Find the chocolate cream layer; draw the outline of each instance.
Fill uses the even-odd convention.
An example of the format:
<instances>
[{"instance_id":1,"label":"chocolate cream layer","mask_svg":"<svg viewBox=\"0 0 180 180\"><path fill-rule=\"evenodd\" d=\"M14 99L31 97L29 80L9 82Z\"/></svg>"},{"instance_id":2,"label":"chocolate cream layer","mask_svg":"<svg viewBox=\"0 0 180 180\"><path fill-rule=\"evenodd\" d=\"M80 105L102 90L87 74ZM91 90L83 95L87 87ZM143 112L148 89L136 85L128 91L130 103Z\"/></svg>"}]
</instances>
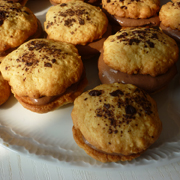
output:
<instances>
[{"instance_id":1,"label":"chocolate cream layer","mask_svg":"<svg viewBox=\"0 0 180 180\"><path fill-rule=\"evenodd\" d=\"M45 96L38 98L27 98L35 105L39 105L37 106L44 105L48 104L52 102L58 98L64 95L65 94L75 92L77 88L78 84L79 83L76 83L72 85L68 88L66 90L64 93L56 95L57 96Z\"/></svg>"},{"instance_id":2,"label":"chocolate cream layer","mask_svg":"<svg viewBox=\"0 0 180 180\"><path fill-rule=\"evenodd\" d=\"M159 16L155 16L150 18L144 19L140 19L124 18L116 16L113 16L113 17L121 26L126 27L137 27L149 25L154 26L159 26L160 23Z\"/></svg>"},{"instance_id":3,"label":"chocolate cream layer","mask_svg":"<svg viewBox=\"0 0 180 180\"><path fill-rule=\"evenodd\" d=\"M85 136L82 137L85 144L91 148L95 150L104 154L110 155L123 156L128 156L133 155L133 153L126 155L125 155L121 153L110 153L100 150L88 142L84 137Z\"/></svg>"},{"instance_id":4,"label":"chocolate cream layer","mask_svg":"<svg viewBox=\"0 0 180 180\"><path fill-rule=\"evenodd\" d=\"M177 70L176 65L174 65L164 74L154 77L153 77L149 75L144 75L140 74L132 75L118 71L113 69L104 63L103 58L102 52L101 54L98 61L99 77L101 82L105 84L111 84L117 82L125 83L128 84L132 84L148 92L152 93L157 91L161 89L167 85L173 77L177 74Z\"/></svg>"},{"instance_id":5,"label":"chocolate cream layer","mask_svg":"<svg viewBox=\"0 0 180 180\"><path fill-rule=\"evenodd\" d=\"M164 33L168 35L177 41L180 42L180 31L177 29L172 29L169 27L164 26L161 22L160 24L160 27Z\"/></svg>"},{"instance_id":6,"label":"chocolate cream layer","mask_svg":"<svg viewBox=\"0 0 180 180\"><path fill-rule=\"evenodd\" d=\"M72 93L76 92L78 88L78 87L83 81L85 77L85 73L84 71L79 81L73 84L65 90L66 91L62 93L54 96L43 96L39 98L35 98L25 97L28 98L29 102L30 100L32 104L35 105L39 106L48 104L54 101L65 94Z\"/></svg>"},{"instance_id":7,"label":"chocolate cream layer","mask_svg":"<svg viewBox=\"0 0 180 180\"><path fill-rule=\"evenodd\" d=\"M99 53L101 50L103 46L104 41L112 34L112 29L110 25L108 25L107 30L103 35L102 38L94 41L85 45L76 45L76 49L77 48L79 53L82 57L83 58L90 58L94 56L95 55L99 54Z\"/></svg>"},{"instance_id":8,"label":"chocolate cream layer","mask_svg":"<svg viewBox=\"0 0 180 180\"><path fill-rule=\"evenodd\" d=\"M101 1L99 0L84 0L84 2L97 6L99 6L101 3ZM52 0L50 0L50 3L53 5L57 5L61 3L57 3ZM69 0L65 1L68 2L68 1Z\"/></svg>"}]
</instances>

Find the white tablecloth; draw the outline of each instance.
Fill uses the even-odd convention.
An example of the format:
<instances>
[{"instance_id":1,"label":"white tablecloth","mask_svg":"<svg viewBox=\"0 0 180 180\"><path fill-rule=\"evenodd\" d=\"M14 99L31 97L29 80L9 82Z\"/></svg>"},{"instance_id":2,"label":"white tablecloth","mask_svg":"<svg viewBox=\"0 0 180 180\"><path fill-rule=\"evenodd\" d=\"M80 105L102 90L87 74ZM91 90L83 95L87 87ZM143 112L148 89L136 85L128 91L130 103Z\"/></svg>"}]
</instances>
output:
<instances>
[{"instance_id":1,"label":"white tablecloth","mask_svg":"<svg viewBox=\"0 0 180 180\"><path fill-rule=\"evenodd\" d=\"M134 171L121 171L115 170L117 171L110 170L94 171L86 169L87 170L83 170L79 168L64 168L60 166L56 166L51 163L39 160L35 160L25 156L21 156L15 153L0 146L0 180L180 180L180 161L175 163L168 164L157 168L155 167L148 168L143 170L139 169Z\"/></svg>"}]
</instances>

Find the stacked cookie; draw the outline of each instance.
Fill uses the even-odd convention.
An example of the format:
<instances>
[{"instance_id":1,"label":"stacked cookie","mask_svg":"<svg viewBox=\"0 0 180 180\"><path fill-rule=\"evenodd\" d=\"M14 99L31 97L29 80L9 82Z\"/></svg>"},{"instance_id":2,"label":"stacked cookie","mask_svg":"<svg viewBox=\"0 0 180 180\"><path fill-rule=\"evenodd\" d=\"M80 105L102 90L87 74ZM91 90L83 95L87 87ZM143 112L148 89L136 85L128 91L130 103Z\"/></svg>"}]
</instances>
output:
<instances>
[{"instance_id":1,"label":"stacked cookie","mask_svg":"<svg viewBox=\"0 0 180 180\"><path fill-rule=\"evenodd\" d=\"M7 1L4 0L0 1L0 10L1 14L0 21L0 59L1 59L13 50L17 48L20 45L29 39L34 38L41 37L42 31L42 27L40 22L39 21L30 9L18 3L14 3L11 1Z\"/></svg>"},{"instance_id":2,"label":"stacked cookie","mask_svg":"<svg viewBox=\"0 0 180 180\"><path fill-rule=\"evenodd\" d=\"M158 91L165 87L177 73L177 69L175 63L177 62L179 53L179 49L176 42L171 38L158 29L150 28L127 28L118 32L114 35L108 37L104 44L103 48L103 52L100 57L98 65L99 71L99 77L102 83L110 84L115 82L128 83L133 84L143 89L148 92L153 93Z\"/></svg>"},{"instance_id":3,"label":"stacked cookie","mask_svg":"<svg viewBox=\"0 0 180 180\"><path fill-rule=\"evenodd\" d=\"M141 1L137 0L122 0L118 1L114 0L102 0L102 7L106 12L111 21L113 21L117 23L121 26L130 27L136 27L148 25L158 26L159 25L159 21L158 14L160 7L160 1L158 0L145 0Z\"/></svg>"},{"instance_id":4,"label":"stacked cookie","mask_svg":"<svg viewBox=\"0 0 180 180\"><path fill-rule=\"evenodd\" d=\"M6 56L2 62L1 67L1 71L3 75L4 79L8 81L12 89L12 91L17 100L26 108L32 111L39 113L43 113L51 111L63 105L68 103L72 103L77 96L81 94L85 87L87 82L84 71L83 65L80 57L78 53L76 48L71 44L44 39L34 39L27 42L22 45L16 50Z\"/></svg>"},{"instance_id":5,"label":"stacked cookie","mask_svg":"<svg viewBox=\"0 0 180 180\"><path fill-rule=\"evenodd\" d=\"M111 34L111 30L108 27L108 20L106 16L101 9L81 1L73 1L65 3L61 3L55 6L52 6L48 11L46 15L46 20L44 24L45 30L48 36L46 38L70 43L75 44L78 49L79 53L82 57L84 59L90 58L99 53L102 48L104 40Z\"/></svg>"},{"instance_id":6,"label":"stacked cookie","mask_svg":"<svg viewBox=\"0 0 180 180\"><path fill-rule=\"evenodd\" d=\"M177 0L173 0L173 2L169 2L162 6L162 7L159 13L159 17L161 21L161 22L160 26L164 33L165 33L173 38L178 42L180 42L180 10L180 2Z\"/></svg>"},{"instance_id":7,"label":"stacked cookie","mask_svg":"<svg viewBox=\"0 0 180 180\"><path fill-rule=\"evenodd\" d=\"M100 161L105 162L125 161L134 159L139 156L152 144L157 140L161 132L162 124L159 118L156 103L149 95L140 89L132 85L128 84L115 83L110 85L106 84L100 85L84 93L75 100L73 110L71 114L73 121L73 135L76 142L79 146L85 150L87 154Z\"/></svg>"}]
</instances>

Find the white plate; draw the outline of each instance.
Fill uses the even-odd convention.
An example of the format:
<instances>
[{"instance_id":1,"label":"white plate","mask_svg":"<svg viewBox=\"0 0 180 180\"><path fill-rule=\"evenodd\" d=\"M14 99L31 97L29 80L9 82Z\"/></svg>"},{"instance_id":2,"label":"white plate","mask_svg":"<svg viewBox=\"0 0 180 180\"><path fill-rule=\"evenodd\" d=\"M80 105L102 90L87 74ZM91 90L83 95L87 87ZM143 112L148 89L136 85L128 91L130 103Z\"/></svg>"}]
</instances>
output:
<instances>
[{"instance_id":1,"label":"white plate","mask_svg":"<svg viewBox=\"0 0 180 180\"><path fill-rule=\"evenodd\" d=\"M152 166L157 166L175 161L180 159L180 75L178 74L172 81L167 88L152 96L157 101L160 118L163 124L162 134L156 143L152 146L142 155L138 158L130 162L106 163L102 163L95 160L90 157L80 148L75 143L72 136L72 127L71 112L74 105L67 105L52 112L44 114L37 114L23 108L12 95L6 104L0 106L0 144L5 147L18 153L38 159L42 159L49 162L59 165L74 167L89 167L93 169L105 169L103 168L114 169L128 170L131 168L145 167ZM89 84L86 90L94 87L99 84L97 64L97 58L85 62L86 71L89 82ZM49 0L39 1L32 0L26 5L32 9L32 6L35 14L41 20L42 24L45 20L45 14L50 6Z\"/></svg>"}]
</instances>

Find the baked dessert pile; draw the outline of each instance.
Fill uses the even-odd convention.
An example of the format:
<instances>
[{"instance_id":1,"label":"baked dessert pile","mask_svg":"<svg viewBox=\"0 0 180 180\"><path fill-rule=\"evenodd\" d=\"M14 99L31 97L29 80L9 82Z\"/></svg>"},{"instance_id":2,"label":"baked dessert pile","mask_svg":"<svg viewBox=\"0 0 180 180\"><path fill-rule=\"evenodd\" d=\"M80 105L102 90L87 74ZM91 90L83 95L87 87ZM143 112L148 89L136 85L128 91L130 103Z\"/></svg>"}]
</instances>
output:
<instances>
[{"instance_id":1,"label":"baked dessert pile","mask_svg":"<svg viewBox=\"0 0 180 180\"><path fill-rule=\"evenodd\" d=\"M170 31L179 32L179 12L180 2L176 1L167 3L161 7L159 0L122 0L118 1L112 0L95 0L89 1L77 0L50 0L51 6L48 10L45 17L45 22L40 22L30 9L25 6L27 1L17 1L1 0L0 5L0 100L0 105L8 101L11 91L17 100L24 108L37 113L47 113L56 109L60 108L64 105L70 103L74 104L71 115L73 123L73 136L76 143L89 155L102 162L129 161L138 157L148 149L160 136L163 126L158 114L158 109L155 100L151 97L151 93L157 93L167 86L177 73L176 64L179 58L178 35L169 35ZM84 62L91 61L91 58L97 58L97 66L99 73L96 77L100 79L101 84L91 89L84 91L88 83Z\"/></svg>"}]
</instances>

